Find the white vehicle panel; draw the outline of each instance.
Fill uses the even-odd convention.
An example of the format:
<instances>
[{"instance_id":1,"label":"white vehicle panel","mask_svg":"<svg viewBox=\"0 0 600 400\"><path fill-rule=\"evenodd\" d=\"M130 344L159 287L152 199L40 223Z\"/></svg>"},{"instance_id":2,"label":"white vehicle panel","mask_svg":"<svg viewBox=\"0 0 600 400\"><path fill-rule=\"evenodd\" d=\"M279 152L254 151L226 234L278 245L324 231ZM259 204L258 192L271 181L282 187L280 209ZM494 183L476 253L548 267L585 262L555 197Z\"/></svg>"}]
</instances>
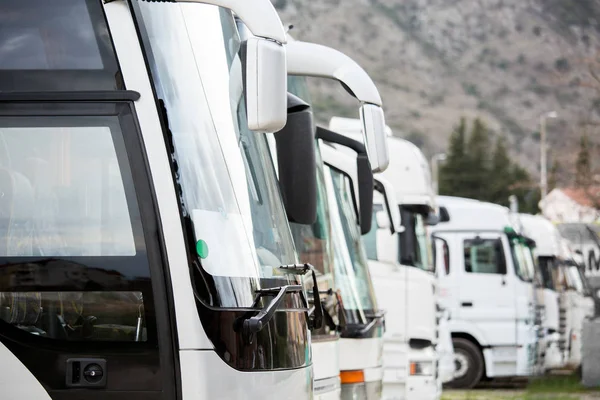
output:
<instances>
[{"instance_id":1,"label":"white vehicle panel","mask_svg":"<svg viewBox=\"0 0 600 400\"><path fill-rule=\"evenodd\" d=\"M184 240L180 221L178 201L173 186L173 181L160 122L156 113L156 107L152 90L147 74L139 72L146 69L136 30L127 4L123 2L112 2L103 4L123 76L128 88L141 93L141 98L136 103L136 110L141 130L144 136L143 140L150 168L157 202L161 212L161 222L170 271L176 315L179 346L183 349L212 349L213 346L201 325L194 298Z\"/></svg>"},{"instance_id":2,"label":"white vehicle panel","mask_svg":"<svg viewBox=\"0 0 600 400\"><path fill-rule=\"evenodd\" d=\"M375 369L380 368L383 362L382 345L383 338L350 339L342 338L339 345L340 363L340 371ZM373 381L378 380L374 376ZM368 378L365 373L365 380Z\"/></svg>"},{"instance_id":3,"label":"white vehicle panel","mask_svg":"<svg viewBox=\"0 0 600 400\"><path fill-rule=\"evenodd\" d=\"M313 369L314 377L315 381L339 376L340 371L339 362L339 340L336 336L334 340L313 340L311 344L312 351Z\"/></svg>"},{"instance_id":4,"label":"white vehicle panel","mask_svg":"<svg viewBox=\"0 0 600 400\"><path fill-rule=\"evenodd\" d=\"M215 398L232 400L239 399L275 399L304 400L312 397L313 383L312 368L305 368L289 370L245 373L234 369L223 363L216 353L212 351L185 350L180 352L181 378L183 395L183 399L211 399Z\"/></svg>"},{"instance_id":5,"label":"white vehicle panel","mask_svg":"<svg viewBox=\"0 0 600 400\"><path fill-rule=\"evenodd\" d=\"M17 357L0 342L0 357L2 368L2 372L0 375L0 388L2 388L2 398L9 400L16 399L39 400L51 400L50 396L36 378L21 362Z\"/></svg>"}]
</instances>

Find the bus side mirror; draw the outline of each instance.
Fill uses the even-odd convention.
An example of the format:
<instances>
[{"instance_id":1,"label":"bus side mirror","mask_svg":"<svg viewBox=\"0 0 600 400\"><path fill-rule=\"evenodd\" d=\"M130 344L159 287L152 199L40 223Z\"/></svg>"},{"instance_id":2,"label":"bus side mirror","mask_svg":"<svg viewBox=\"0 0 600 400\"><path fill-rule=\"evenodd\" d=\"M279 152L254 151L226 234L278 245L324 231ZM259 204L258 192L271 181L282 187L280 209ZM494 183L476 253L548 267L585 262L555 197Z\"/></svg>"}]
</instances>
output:
<instances>
[{"instance_id":1,"label":"bus side mirror","mask_svg":"<svg viewBox=\"0 0 600 400\"><path fill-rule=\"evenodd\" d=\"M245 64L246 106L249 130L272 133L283 129L286 124L287 114L286 106L287 82L287 75L286 54L284 46L273 41L258 37L250 37L244 42Z\"/></svg>"},{"instance_id":2,"label":"bus side mirror","mask_svg":"<svg viewBox=\"0 0 600 400\"><path fill-rule=\"evenodd\" d=\"M360 110L360 117L363 124L365 143L371 164L374 172L382 172L386 170L389 164L390 160L388 148L385 120L383 109L377 105L369 104L364 104Z\"/></svg>"},{"instance_id":3,"label":"bus side mirror","mask_svg":"<svg viewBox=\"0 0 600 400\"><path fill-rule=\"evenodd\" d=\"M275 134L279 180L283 200L289 221L310 226L316 222L317 214L317 190L315 144L315 134L312 111L309 105L299 98L288 93L287 104L287 122L283 128Z\"/></svg>"}]
</instances>

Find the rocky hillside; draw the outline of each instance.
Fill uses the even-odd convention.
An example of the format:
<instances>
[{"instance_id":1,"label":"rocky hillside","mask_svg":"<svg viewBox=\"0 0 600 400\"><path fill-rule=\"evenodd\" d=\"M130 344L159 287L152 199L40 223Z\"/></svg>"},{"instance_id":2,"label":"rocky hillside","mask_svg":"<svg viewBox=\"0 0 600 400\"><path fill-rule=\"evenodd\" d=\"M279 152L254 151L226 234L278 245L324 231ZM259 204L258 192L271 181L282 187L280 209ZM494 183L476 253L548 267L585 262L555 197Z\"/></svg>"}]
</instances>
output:
<instances>
[{"instance_id":1,"label":"rocky hillside","mask_svg":"<svg viewBox=\"0 0 600 400\"><path fill-rule=\"evenodd\" d=\"M600 42L600 0L273 0L285 23L294 25L291 33L297 39L319 43L335 47L356 59L376 81L384 100L387 121L397 135L407 138L422 146L428 154L445 149L450 132L461 116L482 117L497 134L507 136L517 159L535 173L539 157L539 115L555 109L560 118L548 122L551 152L566 165L574 158L581 133L586 130L597 143L600 135L594 135L597 121L600 125L600 82L593 79L590 69L600 74L599 48ZM311 79L313 96L320 118L336 113L357 117L356 105L338 85Z\"/></svg>"}]
</instances>

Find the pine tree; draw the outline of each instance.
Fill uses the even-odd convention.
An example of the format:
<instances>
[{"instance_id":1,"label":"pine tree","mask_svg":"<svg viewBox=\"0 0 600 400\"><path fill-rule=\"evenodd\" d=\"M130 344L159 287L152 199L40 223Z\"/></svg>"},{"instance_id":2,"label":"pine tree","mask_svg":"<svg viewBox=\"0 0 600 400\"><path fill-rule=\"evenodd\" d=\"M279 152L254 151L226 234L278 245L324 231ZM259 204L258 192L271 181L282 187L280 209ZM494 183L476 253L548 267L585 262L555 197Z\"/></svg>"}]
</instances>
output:
<instances>
[{"instance_id":1,"label":"pine tree","mask_svg":"<svg viewBox=\"0 0 600 400\"><path fill-rule=\"evenodd\" d=\"M492 156L491 167L488 174L489 190L489 201L499 204L506 204L511 193L509 186L513 183L512 164L507 151L505 138L499 137L496 141L496 145Z\"/></svg>"},{"instance_id":2,"label":"pine tree","mask_svg":"<svg viewBox=\"0 0 600 400\"><path fill-rule=\"evenodd\" d=\"M577 157L576 166L576 186L586 188L590 186L592 182L592 173L590 153L590 144L588 138L585 133L580 140L580 149Z\"/></svg>"},{"instance_id":3,"label":"pine tree","mask_svg":"<svg viewBox=\"0 0 600 400\"><path fill-rule=\"evenodd\" d=\"M450 136L446 162L440 167L439 176L439 188L440 194L451 195L460 195L464 184L462 180L465 165L466 127L466 119L463 117Z\"/></svg>"},{"instance_id":4,"label":"pine tree","mask_svg":"<svg viewBox=\"0 0 600 400\"><path fill-rule=\"evenodd\" d=\"M466 147L467 151L467 155L466 159L467 163L465 173L466 183L466 197L475 198L485 200L489 200L489 149L490 145L489 132L484 124L478 117L474 122L472 130Z\"/></svg>"}]
</instances>

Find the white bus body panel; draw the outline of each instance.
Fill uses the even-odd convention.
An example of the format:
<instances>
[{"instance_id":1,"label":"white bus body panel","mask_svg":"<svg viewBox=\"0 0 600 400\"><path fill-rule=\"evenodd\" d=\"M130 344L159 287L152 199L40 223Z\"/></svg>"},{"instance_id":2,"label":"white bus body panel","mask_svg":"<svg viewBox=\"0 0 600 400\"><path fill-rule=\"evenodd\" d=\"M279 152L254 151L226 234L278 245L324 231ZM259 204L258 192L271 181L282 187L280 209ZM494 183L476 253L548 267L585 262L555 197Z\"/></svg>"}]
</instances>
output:
<instances>
[{"instance_id":1,"label":"white bus body panel","mask_svg":"<svg viewBox=\"0 0 600 400\"><path fill-rule=\"evenodd\" d=\"M119 60L124 79L129 90L140 92L141 98L136 103L136 109L149 165L157 202L161 215L161 223L168 260L172 285L177 325L178 339L180 349L214 349L201 324L195 302L179 213L179 204L174 190L173 181L160 122L154 102L154 97L147 74L139 72L146 69L136 30L126 2L112 2L104 4L107 20Z\"/></svg>"},{"instance_id":2,"label":"white bus body panel","mask_svg":"<svg viewBox=\"0 0 600 400\"><path fill-rule=\"evenodd\" d=\"M186 350L179 353L181 369L183 399L226 399L230 400L241 399L307 399L312 397L312 369L306 368L277 371L256 372L246 373L235 370L224 363L214 351Z\"/></svg>"},{"instance_id":3,"label":"white bus body panel","mask_svg":"<svg viewBox=\"0 0 600 400\"><path fill-rule=\"evenodd\" d=\"M383 372L380 370L383 363L383 345L382 347L383 338L348 339L343 337L340 341L340 347L339 351L340 357L340 371L359 370L365 370L365 382L381 380ZM367 373L367 370L374 372L372 373Z\"/></svg>"},{"instance_id":4,"label":"white bus body panel","mask_svg":"<svg viewBox=\"0 0 600 400\"><path fill-rule=\"evenodd\" d=\"M315 399L322 400L339 399L341 392L339 357L339 338L335 337L335 339L327 340L313 340L311 344L314 380L314 393Z\"/></svg>"},{"instance_id":5,"label":"white bus body panel","mask_svg":"<svg viewBox=\"0 0 600 400\"><path fill-rule=\"evenodd\" d=\"M2 390L1 398L9 400L16 399L39 400L51 400L50 396L46 391L41 384L35 377L21 362L15 355L0 342L0 361L2 372L0 375L0 387Z\"/></svg>"}]
</instances>

